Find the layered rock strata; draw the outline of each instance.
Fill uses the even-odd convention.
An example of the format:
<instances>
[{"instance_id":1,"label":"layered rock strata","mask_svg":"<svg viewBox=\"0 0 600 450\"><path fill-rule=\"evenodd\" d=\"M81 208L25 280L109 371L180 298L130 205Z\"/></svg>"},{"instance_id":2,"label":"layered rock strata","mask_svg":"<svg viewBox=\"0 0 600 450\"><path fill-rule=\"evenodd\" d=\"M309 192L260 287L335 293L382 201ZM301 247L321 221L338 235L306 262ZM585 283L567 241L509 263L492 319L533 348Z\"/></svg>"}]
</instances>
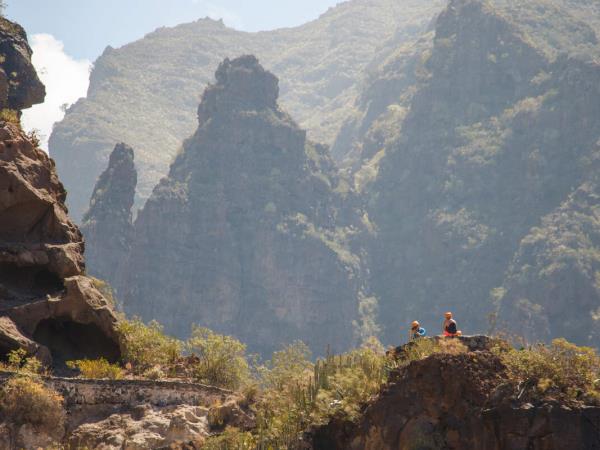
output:
<instances>
[{"instance_id":1,"label":"layered rock strata","mask_svg":"<svg viewBox=\"0 0 600 450\"><path fill-rule=\"evenodd\" d=\"M0 126L0 340L0 353L4 355L11 350L22 348L37 356L45 363L59 363L68 359L105 356L114 360L120 355L115 328L116 318L111 306L85 274L83 239L78 229L69 219L64 204L66 194L56 175L52 160L40 149L15 125L3 122Z\"/></svg>"}]
</instances>

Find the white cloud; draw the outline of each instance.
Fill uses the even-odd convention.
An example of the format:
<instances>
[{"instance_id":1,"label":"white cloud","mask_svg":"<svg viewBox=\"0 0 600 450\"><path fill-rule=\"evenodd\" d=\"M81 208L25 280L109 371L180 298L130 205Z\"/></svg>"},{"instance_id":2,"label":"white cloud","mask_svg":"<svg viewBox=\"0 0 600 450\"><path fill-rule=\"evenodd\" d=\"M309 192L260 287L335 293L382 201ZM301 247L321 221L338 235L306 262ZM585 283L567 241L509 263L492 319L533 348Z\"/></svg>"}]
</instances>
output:
<instances>
[{"instance_id":1,"label":"white cloud","mask_svg":"<svg viewBox=\"0 0 600 450\"><path fill-rule=\"evenodd\" d=\"M87 60L75 60L65 53L63 43L50 34L33 34L30 42L33 52L32 62L41 80L46 85L46 95L45 102L23 111L22 123L26 130L35 129L39 131L42 142L42 147L47 150L48 139L51 133L54 123L61 120L65 114L62 107L65 103L69 105L86 95L89 82L89 73L91 66L91 62Z\"/></svg>"}]
</instances>

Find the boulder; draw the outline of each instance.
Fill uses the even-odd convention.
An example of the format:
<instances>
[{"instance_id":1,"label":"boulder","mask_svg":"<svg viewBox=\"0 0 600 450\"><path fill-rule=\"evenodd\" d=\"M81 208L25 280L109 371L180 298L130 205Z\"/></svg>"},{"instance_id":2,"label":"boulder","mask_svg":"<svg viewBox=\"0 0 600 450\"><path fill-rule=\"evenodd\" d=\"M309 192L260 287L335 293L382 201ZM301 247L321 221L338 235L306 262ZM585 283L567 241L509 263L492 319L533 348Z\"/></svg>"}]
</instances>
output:
<instances>
[{"instance_id":1,"label":"boulder","mask_svg":"<svg viewBox=\"0 0 600 450\"><path fill-rule=\"evenodd\" d=\"M0 16L0 53L2 60L0 67L0 109L10 109L18 111L43 102L45 97L45 88L39 79L31 61L32 51L28 44L26 34L21 26Z\"/></svg>"}]
</instances>

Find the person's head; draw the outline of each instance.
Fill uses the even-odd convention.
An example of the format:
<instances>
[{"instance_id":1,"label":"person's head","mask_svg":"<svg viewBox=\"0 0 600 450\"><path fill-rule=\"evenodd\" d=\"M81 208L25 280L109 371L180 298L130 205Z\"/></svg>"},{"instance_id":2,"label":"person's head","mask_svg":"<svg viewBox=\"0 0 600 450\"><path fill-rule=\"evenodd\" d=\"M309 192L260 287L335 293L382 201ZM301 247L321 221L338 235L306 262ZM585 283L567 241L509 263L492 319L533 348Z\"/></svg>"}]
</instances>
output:
<instances>
[{"instance_id":1,"label":"person's head","mask_svg":"<svg viewBox=\"0 0 600 450\"><path fill-rule=\"evenodd\" d=\"M453 316L451 312L446 312L445 315L445 317L447 320L452 319Z\"/></svg>"},{"instance_id":2,"label":"person's head","mask_svg":"<svg viewBox=\"0 0 600 450\"><path fill-rule=\"evenodd\" d=\"M420 325L418 321L413 321L411 326L412 330L414 330L420 327Z\"/></svg>"}]
</instances>

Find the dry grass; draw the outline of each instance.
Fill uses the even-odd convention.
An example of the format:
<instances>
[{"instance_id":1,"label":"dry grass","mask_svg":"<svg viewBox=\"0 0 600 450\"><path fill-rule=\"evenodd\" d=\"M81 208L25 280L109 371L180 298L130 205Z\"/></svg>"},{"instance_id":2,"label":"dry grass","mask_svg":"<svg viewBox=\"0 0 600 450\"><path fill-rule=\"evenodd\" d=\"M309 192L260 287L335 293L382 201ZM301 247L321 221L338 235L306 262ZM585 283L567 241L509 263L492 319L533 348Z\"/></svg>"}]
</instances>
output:
<instances>
[{"instance_id":1,"label":"dry grass","mask_svg":"<svg viewBox=\"0 0 600 450\"><path fill-rule=\"evenodd\" d=\"M7 382L0 393L0 409L7 420L17 425L30 424L48 432L52 433L64 426L65 412L63 408L63 397L53 390L48 388L42 383L33 378L25 376L15 376Z\"/></svg>"}]
</instances>

